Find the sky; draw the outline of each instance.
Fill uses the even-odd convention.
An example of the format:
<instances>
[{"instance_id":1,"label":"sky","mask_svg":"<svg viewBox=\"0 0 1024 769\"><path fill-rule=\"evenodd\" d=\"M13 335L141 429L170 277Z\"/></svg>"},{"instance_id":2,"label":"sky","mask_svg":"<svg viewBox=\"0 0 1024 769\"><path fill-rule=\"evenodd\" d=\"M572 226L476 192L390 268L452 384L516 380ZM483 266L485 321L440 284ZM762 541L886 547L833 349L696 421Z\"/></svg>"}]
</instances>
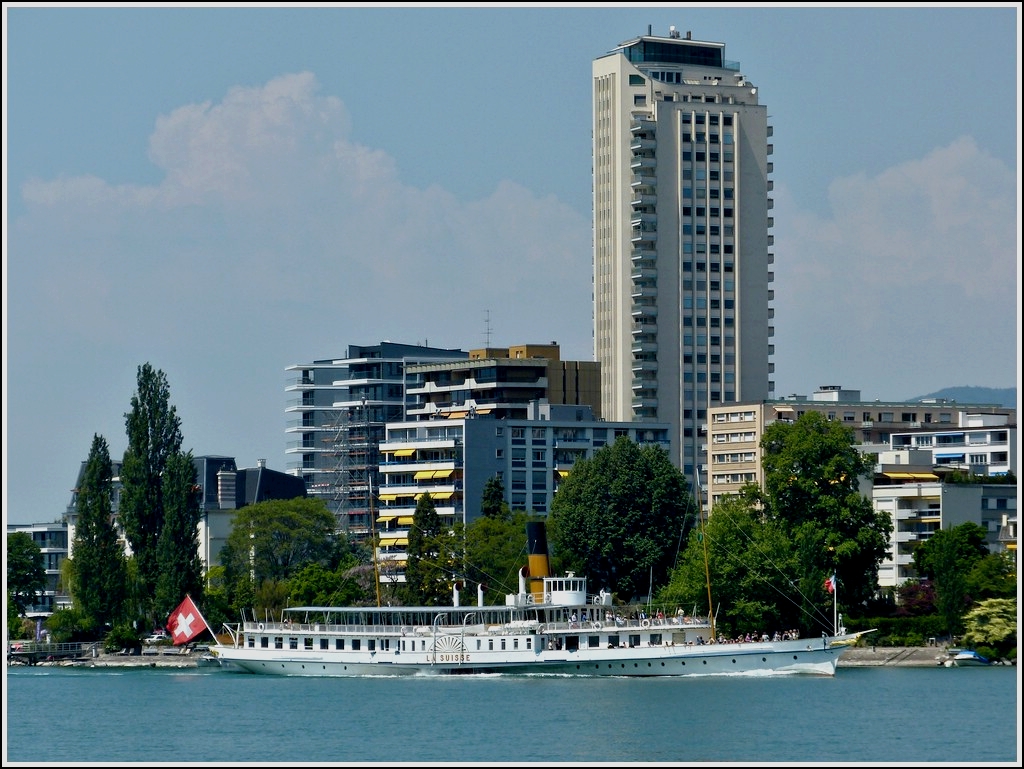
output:
<instances>
[{"instance_id":1,"label":"sky","mask_svg":"<svg viewBox=\"0 0 1024 769\"><path fill-rule=\"evenodd\" d=\"M115 459L126 447L125 420L143 363L165 372L187 451L235 457L238 466L287 470L288 366L346 356L348 347L386 341L465 349L557 341L564 359L593 360L591 285L591 63L622 42L645 33L691 32L694 39L721 42L767 106L773 134L775 395L810 394L822 384L860 390L864 400L905 400L954 386L1020 386L1020 6L593 5L359 6L59 6L4 4L3 509L5 523L59 521L94 435L104 436Z\"/></svg>"}]
</instances>

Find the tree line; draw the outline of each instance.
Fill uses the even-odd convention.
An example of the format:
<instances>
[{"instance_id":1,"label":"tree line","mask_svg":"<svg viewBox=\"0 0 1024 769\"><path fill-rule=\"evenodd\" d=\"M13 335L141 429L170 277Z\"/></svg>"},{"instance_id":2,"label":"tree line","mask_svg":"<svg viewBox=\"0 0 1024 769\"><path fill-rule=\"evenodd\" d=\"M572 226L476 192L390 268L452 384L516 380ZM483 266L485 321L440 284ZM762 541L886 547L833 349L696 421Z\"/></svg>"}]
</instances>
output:
<instances>
[{"instance_id":1,"label":"tree line","mask_svg":"<svg viewBox=\"0 0 1024 769\"><path fill-rule=\"evenodd\" d=\"M640 446L624 436L576 463L557 491L547 517L509 509L499 476L486 482L480 513L468 526L443 521L428 493L417 500L400 581L395 561L375 558L375 541L349 542L323 501L306 498L261 502L238 509L220 560L203 575L198 550L199 497L191 454L182 452L180 427L163 373L145 365L138 370L138 389L126 418L129 443L121 468L122 491L118 512L132 554L126 558L117 540L111 507L111 464L105 440L95 436L76 503L78 522L66 580L76 608L54 624L83 634L108 632L115 646L133 632L160 625L185 594L191 594L214 629L246 612L274 617L287 606L362 605L451 605L454 589L483 587L487 604L503 604L505 594L517 591L519 569L526 564L526 521L547 520L552 574L570 570L587 577L591 593L603 589L620 602L714 616L718 633L727 636L795 629L806 635L832 631L835 609L843 612L848 624L929 621L927 633L956 636L980 623L1003 629L967 638L997 645L1016 641L1016 622L1005 621L1005 606L983 602L1011 599L1015 617L1016 574L1005 555L988 553L982 528L973 524L935 532L913 554L920 578L889 592L879 590L877 572L888 551L894 523L860 492L860 479L873 473L873 458L857 450L851 429L814 411L767 427L762 438L764 481L716 502L713 516L704 516L685 477L659 446ZM9 571L9 608L25 598L24 591L11 594Z\"/></svg>"}]
</instances>

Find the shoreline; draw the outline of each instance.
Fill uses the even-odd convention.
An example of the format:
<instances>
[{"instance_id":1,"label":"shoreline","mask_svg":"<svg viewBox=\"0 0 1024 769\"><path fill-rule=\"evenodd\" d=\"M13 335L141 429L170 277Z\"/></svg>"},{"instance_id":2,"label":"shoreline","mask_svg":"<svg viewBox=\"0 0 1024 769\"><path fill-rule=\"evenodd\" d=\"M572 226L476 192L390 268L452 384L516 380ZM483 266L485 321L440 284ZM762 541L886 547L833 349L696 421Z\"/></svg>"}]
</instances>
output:
<instances>
[{"instance_id":1,"label":"shoreline","mask_svg":"<svg viewBox=\"0 0 1024 769\"><path fill-rule=\"evenodd\" d=\"M846 651L839 660L837 668L868 667L942 667L950 656L945 648L932 646L918 647L855 647ZM36 666L56 667L133 668L143 667L188 669L201 667L198 660L202 653L192 652L186 654L176 653L146 654L135 656L104 654L89 658L73 660L39 662ZM215 671L220 669L212 665L208 670ZM999 662L992 666L1002 666ZM13 666L8 660L8 667Z\"/></svg>"}]
</instances>

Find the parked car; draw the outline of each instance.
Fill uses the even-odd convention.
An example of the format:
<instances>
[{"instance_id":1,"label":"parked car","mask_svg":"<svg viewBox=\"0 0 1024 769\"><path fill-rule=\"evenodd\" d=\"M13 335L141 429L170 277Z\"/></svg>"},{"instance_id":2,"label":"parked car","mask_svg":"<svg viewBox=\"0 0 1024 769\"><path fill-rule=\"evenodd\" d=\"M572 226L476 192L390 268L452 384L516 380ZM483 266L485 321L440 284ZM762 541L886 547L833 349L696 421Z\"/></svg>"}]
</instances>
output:
<instances>
[{"instance_id":1,"label":"parked car","mask_svg":"<svg viewBox=\"0 0 1024 769\"><path fill-rule=\"evenodd\" d=\"M171 640L170 636L164 631L154 631L151 635L144 639L144 642L149 645L165 642Z\"/></svg>"}]
</instances>

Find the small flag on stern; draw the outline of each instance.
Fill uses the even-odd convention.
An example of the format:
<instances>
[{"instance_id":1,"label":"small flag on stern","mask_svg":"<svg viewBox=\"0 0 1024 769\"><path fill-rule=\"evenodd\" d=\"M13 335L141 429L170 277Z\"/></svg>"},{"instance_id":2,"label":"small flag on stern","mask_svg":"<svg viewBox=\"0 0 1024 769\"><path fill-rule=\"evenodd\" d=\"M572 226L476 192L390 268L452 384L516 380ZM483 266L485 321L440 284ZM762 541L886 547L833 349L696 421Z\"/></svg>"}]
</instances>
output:
<instances>
[{"instance_id":1,"label":"small flag on stern","mask_svg":"<svg viewBox=\"0 0 1024 769\"><path fill-rule=\"evenodd\" d=\"M171 633L174 646L187 643L209 628L205 620L189 596L186 596L184 600L171 614L168 619L167 626Z\"/></svg>"},{"instance_id":2,"label":"small flag on stern","mask_svg":"<svg viewBox=\"0 0 1024 769\"><path fill-rule=\"evenodd\" d=\"M835 574L825 579L824 585L826 589L829 593L834 593L836 589L837 584L837 580Z\"/></svg>"}]
</instances>

